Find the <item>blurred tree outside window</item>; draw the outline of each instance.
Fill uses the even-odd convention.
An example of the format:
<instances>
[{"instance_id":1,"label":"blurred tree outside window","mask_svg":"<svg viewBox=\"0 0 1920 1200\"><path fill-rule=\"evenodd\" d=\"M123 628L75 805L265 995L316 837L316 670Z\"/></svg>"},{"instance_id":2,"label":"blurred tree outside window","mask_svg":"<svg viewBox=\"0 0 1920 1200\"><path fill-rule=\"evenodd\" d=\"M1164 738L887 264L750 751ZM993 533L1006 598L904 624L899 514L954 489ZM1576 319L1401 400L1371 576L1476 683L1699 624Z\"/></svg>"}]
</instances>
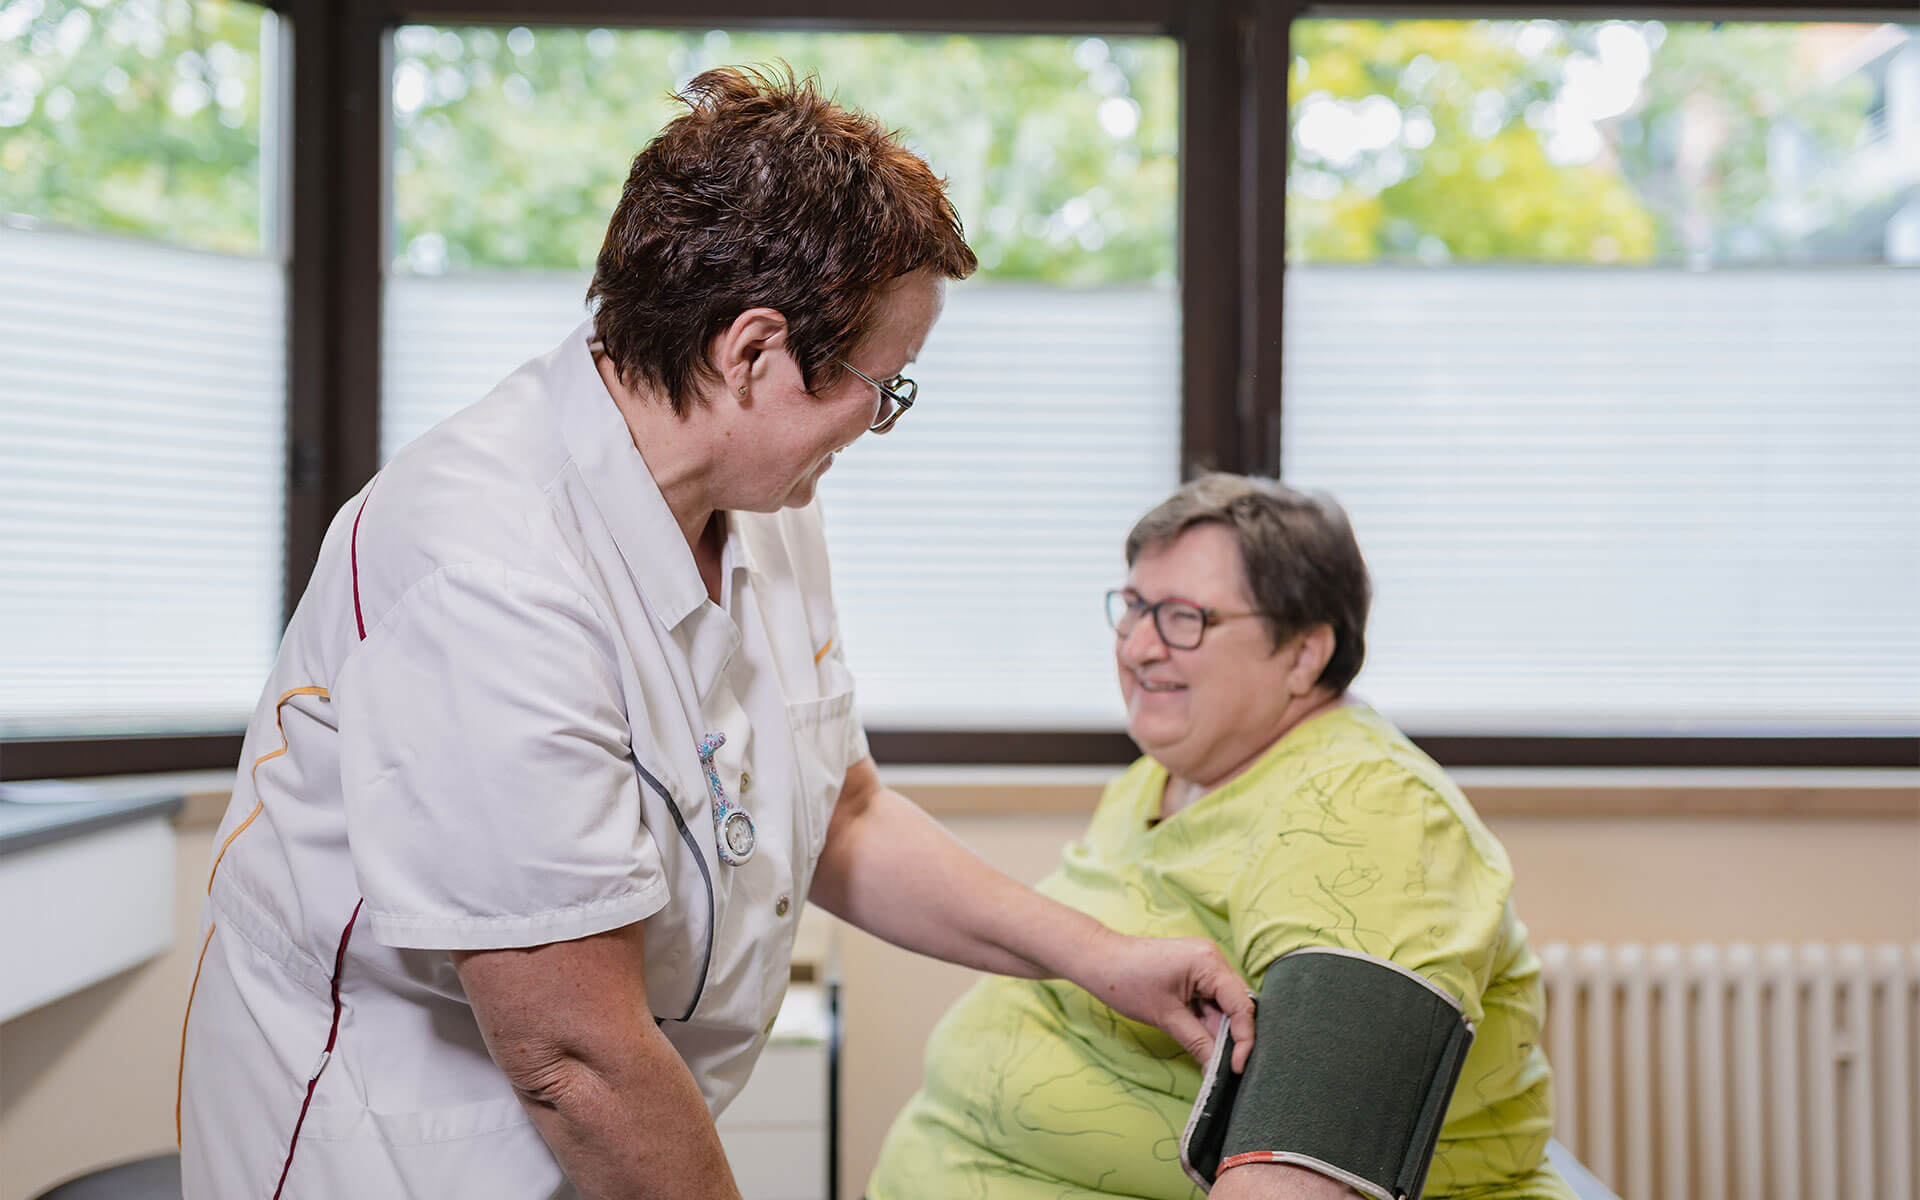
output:
<instances>
[{"instance_id":1,"label":"blurred tree outside window","mask_svg":"<svg viewBox=\"0 0 1920 1200\"><path fill-rule=\"evenodd\" d=\"M395 268L415 275L481 269L590 270L631 158L681 107L670 94L713 65L789 65L800 74L814 73L827 93L902 130L909 144L946 178L986 278L1080 285L1146 282L1170 284L1175 277L1178 140L1178 47L1169 39L694 31L407 26L395 32L393 81Z\"/></svg>"},{"instance_id":2,"label":"blurred tree outside window","mask_svg":"<svg viewBox=\"0 0 1920 1200\"><path fill-rule=\"evenodd\" d=\"M269 87L276 21L264 7L227 0L0 0L0 217L26 223L141 236L190 247L240 254L260 254L273 237L263 153L263 87Z\"/></svg>"},{"instance_id":3,"label":"blurred tree outside window","mask_svg":"<svg viewBox=\"0 0 1920 1200\"><path fill-rule=\"evenodd\" d=\"M1295 22L1289 92L1292 161L1288 179L1288 250L1293 263L1464 262L1725 265L1735 264L1920 262L1920 25L1514 21L1378 21L1310 19Z\"/></svg>"},{"instance_id":4,"label":"blurred tree outside window","mask_svg":"<svg viewBox=\"0 0 1920 1200\"><path fill-rule=\"evenodd\" d=\"M1294 23L1288 237L1293 262L1547 262L1600 264L1920 261L1920 157L1912 130L1920 44L1914 25L1309 19ZM987 277L1088 285L1175 277L1178 50L1169 39L917 35L407 26L394 35L395 266L416 273L498 268L579 270L590 265L629 158L674 111L667 93L709 65L785 59L846 101L895 122L949 179ZM262 66L275 21L263 9L230 0L0 0L0 213L54 225L129 233L211 249L255 253L271 233L262 211Z\"/></svg>"}]
</instances>

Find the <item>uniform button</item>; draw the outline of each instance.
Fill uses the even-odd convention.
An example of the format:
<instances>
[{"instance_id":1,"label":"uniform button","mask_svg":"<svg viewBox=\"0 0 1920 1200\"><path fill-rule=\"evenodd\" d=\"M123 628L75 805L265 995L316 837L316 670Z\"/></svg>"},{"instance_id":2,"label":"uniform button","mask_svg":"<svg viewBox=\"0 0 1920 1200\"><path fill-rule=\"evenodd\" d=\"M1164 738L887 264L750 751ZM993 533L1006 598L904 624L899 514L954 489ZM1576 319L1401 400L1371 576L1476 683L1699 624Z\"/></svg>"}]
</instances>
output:
<instances>
[{"instance_id":1,"label":"uniform button","mask_svg":"<svg viewBox=\"0 0 1920 1200\"><path fill-rule=\"evenodd\" d=\"M751 776L747 771L743 770L740 777L739 788L740 792L744 794L751 782Z\"/></svg>"},{"instance_id":2,"label":"uniform button","mask_svg":"<svg viewBox=\"0 0 1920 1200\"><path fill-rule=\"evenodd\" d=\"M783 896L777 900L775 907L776 915L782 917L788 913L790 906L789 897Z\"/></svg>"}]
</instances>

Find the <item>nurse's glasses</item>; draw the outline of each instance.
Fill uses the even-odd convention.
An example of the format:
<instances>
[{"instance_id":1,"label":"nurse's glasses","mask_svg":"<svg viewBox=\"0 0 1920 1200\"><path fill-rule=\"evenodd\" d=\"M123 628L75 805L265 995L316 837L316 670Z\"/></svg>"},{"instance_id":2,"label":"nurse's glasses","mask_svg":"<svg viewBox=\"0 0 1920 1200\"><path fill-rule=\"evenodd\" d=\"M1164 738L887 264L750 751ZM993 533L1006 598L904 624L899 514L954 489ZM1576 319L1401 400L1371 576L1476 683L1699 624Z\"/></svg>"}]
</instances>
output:
<instances>
[{"instance_id":1,"label":"nurse's glasses","mask_svg":"<svg viewBox=\"0 0 1920 1200\"><path fill-rule=\"evenodd\" d=\"M918 386L915 381L899 375L883 382L866 374L842 359L841 365L858 377L876 388L880 397L880 408L875 420L869 427L869 432L883 434L889 431L895 424L914 404Z\"/></svg>"}]
</instances>

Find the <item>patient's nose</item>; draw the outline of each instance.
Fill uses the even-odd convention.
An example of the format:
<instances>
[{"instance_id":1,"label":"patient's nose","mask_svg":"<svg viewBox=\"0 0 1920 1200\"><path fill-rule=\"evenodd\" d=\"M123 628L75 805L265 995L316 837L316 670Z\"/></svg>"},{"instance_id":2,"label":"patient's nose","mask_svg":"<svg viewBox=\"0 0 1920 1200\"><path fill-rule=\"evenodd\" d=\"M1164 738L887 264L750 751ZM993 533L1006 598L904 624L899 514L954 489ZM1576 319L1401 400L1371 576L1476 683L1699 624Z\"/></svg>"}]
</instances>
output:
<instances>
[{"instance_id":1,"label":"patient's nose","mask_svg":"<svg viewBox=\"0 0 1920 1200\"><path fill-rule=\"evenodd\" d=\"M1164 660L1169 655L1169 649L1160 636L1154 620L1150 617L1143 617L1119 642L1118 653L1122 663L1131 666L1140 666Z\"/></svg>"}]
</instances>

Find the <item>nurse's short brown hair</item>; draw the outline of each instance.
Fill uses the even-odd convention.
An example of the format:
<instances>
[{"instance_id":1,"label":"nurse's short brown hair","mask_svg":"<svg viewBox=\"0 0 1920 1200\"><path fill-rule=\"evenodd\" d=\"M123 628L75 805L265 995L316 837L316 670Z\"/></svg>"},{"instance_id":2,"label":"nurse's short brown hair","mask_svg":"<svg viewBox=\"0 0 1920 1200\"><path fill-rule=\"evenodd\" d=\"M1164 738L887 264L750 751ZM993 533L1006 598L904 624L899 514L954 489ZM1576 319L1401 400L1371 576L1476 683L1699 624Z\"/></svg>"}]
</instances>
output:
<instances>
[{"instance_id":1,"label":"nurse's short brown hair","mask_svg":"<svg viewBox=\"0 0 1920 1200\"><path fill-rule=\"evenodd\" d=\"M1274 647L1324 622L1333 630L1336 648L1316 682L1337 694L1344 692L1359 671L1365 655L1365 629L1371 598L1370 577L1346 512L1330 496L1299 491L1268 478L1212 472L1188 483L1137 522L1126 539L1126 561L1131 567L1141 552L1164 546L1195 526L1218 524L1231 530L1239 547L1253 604L1265 619Z\"/></svg>"},{"instance_id":2,"label":"nurse's short brown hair","mask_svg":"<svg viewBox=\"0 0 1920 1200\"><path fill-rule=\"evenodd\" d=\"M747 308L770 307L787 317L789 345L812 392L838 380L841 362L873 326L880 292L892 279L928 267L949 279L966 278L978 265L943 185L926 163L876 120L823 98L813 77L798 79L785 67L770 71L736 68L711 69L692 80L677 97L688 107L634 158L587 291L604 348L623 382L643 380L667 395L682 416L699 400L701 382L716 378L709 357L710 342Z\"/></svg>"}]
</instances>

